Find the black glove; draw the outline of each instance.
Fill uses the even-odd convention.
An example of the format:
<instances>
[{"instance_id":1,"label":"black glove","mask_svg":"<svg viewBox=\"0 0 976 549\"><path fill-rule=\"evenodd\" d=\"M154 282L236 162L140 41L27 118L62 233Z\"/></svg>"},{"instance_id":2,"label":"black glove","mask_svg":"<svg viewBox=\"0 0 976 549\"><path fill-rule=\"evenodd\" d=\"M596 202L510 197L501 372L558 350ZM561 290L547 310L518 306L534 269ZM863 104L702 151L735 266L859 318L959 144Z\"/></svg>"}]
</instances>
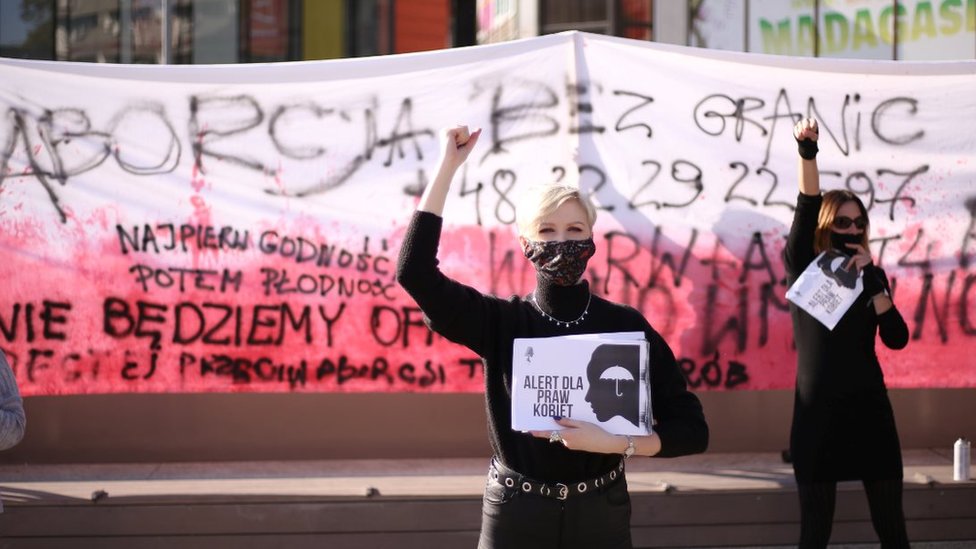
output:
<instances>
[{"instance_id":1,"label":"black glove","mask_svg":"<svg viewBox=\"0 0 976 549\"><path fill-rule=\"evenodd\" d=\"M801 140L797 140L798 146L798 152L802 159L811 160L815 159L819 149L818 148L817 142L808 138Z\"/></svg>"},{"instance_id":2,"label":"black glove","mask_svg":"<svg viewBox=\"0 0 976 549\"><path fill-rule=\"evenodd\" d=\"M869 297L873 298L874 296L887 292L884 280L884 274L882 270L877 267L871 262L862 269L863 275L862 280L865 294Z\"/></svg>"}]
</instances>

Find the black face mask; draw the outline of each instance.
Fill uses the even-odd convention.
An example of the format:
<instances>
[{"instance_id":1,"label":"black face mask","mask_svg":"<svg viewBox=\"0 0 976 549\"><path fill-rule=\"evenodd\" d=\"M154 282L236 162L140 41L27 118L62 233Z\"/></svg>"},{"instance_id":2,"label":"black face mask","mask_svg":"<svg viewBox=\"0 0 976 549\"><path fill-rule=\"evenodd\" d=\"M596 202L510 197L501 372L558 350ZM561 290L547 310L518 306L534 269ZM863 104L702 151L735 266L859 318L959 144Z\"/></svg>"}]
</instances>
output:
<instances>
[{"instance_id":1,"label":"black face mask","mask_svg":"<svg viewBox=\"0 0 976 549\"><path fill-rule=\"evenodd\" d=\"M547 242L527 240L524 251L525 257L531 261L539 273L556 284L562 286L570 286L576 284L584 273L588 259L595 254L595 244L592 238L582 240L548 241Z\"/></svg>"},{"instance_id":2,"label":"black face mask","mask_svg":"<svg viewBox=\"0 0 976 549\"><path fill-rule=\"evenodd\" d=\"M848 247L847 244L862 244L863 234L848 234L831 231L830 236L830 241L831 247L846 255L851 256L857 253L855 249Z\"/></svg>"}]
</instances>

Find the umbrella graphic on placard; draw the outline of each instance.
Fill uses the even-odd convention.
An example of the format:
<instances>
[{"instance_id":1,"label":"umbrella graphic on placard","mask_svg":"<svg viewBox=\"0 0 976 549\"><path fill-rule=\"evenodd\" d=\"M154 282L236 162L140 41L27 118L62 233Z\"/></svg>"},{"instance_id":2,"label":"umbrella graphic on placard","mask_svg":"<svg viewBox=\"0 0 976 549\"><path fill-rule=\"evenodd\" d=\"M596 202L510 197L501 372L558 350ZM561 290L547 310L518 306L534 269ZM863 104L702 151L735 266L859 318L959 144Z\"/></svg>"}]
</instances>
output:
<instances>
[{"instance_id":1,"label":"umbrella graphic on placard","mask_svg":"<svg viewBox=\"0 0 976 549\"><path fill-rule=\"evenodd\" d=\"M636 426L640 426L640 390L642 381L641 372L641 349L638 345L626 343L600 344L593 351L587 367L587 378L589 385L584 401L589 402L598 422L605 422L619 415Z\"/></svg>"},{"instance_id":2,"label":"umbrella graphic on placard","mask_svg":"<svg viewBox=\"0 0 976 549\"><path fill-rule=\"evenodd\" d=\"M600 380L611 380L615 381L615 393L617 397L625 396L620 392L619 385L619 381L636 381L630 371L619 365L615 365L606 369L600 376Z\"/></svg>"}]
</instances>

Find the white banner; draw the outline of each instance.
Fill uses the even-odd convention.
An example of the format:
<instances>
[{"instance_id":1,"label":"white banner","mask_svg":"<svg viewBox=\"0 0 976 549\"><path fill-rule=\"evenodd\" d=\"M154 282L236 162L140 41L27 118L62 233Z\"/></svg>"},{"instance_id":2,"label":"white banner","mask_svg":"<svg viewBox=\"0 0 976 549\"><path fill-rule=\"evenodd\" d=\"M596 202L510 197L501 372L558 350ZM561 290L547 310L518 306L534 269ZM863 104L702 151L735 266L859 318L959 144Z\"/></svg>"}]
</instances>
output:
<instances>
[{"instance_id":1,"label":"white banner","mask_svg":"<svg viewBox=\"0 0 976 549\"><path fill-rule=\"evenodd\" d=\"M124 66L0 60L0 248L0 345L10 356L26 395L128 391L480 391L480 364L472 354L427 332L416 307L392 279L400 237L436 162L438 130L459 123L485 128L481 141L451 190L440 256L442 269L477 288L505 296L529 291L535 279L514 238L512 198L529 183L576 180L602 205L595 235L598 247L587 274L595 291L639 308L670 343L695 388L760 389L792 386L794 363L781 253L796 197L793 120L814 115L821 124L820 162L825 188L850 188L864 199L871 217L872 253L894 282L894 301L908 321L913 340L906 351L881 356L892 386L976 386L976 369L962 366L974 350L973 271L976 92L976 62L926 64L790 58L689 49L569 32L498 45L368 59L234 66Z\"/></svg>"}]
</instances>

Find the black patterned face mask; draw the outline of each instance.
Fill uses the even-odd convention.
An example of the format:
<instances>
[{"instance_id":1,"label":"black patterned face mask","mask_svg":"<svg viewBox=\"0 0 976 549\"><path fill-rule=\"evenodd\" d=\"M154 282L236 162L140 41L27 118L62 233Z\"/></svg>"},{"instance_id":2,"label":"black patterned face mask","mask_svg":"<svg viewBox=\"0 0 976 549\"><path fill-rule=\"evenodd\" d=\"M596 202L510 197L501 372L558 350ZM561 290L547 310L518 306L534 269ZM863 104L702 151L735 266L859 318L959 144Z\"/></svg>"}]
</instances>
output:
<instances>
[{"instance_id":1,"label":"black patterned face mask","mask_svg":"<svg viewBox=\"0 0 976 549\"><path fill-rule=\"evenodd\" d=\"M585 271L588 260L595 252L595 244L592 238L582 240L544 241L527 240L524 251L525 257L532 262L539 273L556 284L562 286L570 286L577 283Z\"/></svg>"}]
</instances>

